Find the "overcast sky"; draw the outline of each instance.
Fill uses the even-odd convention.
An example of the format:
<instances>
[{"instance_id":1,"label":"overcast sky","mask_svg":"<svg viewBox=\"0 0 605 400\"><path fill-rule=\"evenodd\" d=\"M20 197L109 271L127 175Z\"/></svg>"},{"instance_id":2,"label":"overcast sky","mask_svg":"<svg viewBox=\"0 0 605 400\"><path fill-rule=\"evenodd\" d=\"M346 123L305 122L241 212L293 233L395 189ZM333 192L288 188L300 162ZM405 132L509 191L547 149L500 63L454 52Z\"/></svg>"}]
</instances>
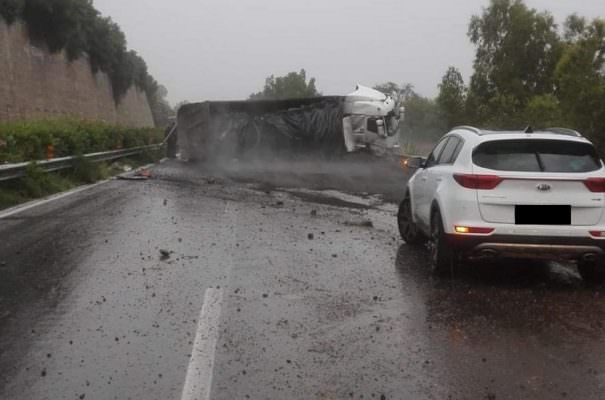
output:
<instances>
[{"instance_id":1,"label":"overcast sky","mask_svg":"<svg viewBox=\"0 0 605 400\"><path fill-rule=\"evenodd\" d=\"M420 94L431 96L436 95L438 83L449 65L457 66L467 79L470 74L474 51L466 35L469 19L488 4L487 0L272 0L94 0L95 6L105 15L111 16L125 31L129 45L146 59L151 73L168 88L170 100L173 104L180 101L242 99L262 88L265 77L272 74L279 75L305 68L309 76L317 77L319 90L328 95L345 94L353 90L356 83L368 85L388 81L412 83ZM605 0L525 0L530 7L550 10L561 23L568 14L575 12L590 17L605 16Z\"/></svg>"}]
</instances>

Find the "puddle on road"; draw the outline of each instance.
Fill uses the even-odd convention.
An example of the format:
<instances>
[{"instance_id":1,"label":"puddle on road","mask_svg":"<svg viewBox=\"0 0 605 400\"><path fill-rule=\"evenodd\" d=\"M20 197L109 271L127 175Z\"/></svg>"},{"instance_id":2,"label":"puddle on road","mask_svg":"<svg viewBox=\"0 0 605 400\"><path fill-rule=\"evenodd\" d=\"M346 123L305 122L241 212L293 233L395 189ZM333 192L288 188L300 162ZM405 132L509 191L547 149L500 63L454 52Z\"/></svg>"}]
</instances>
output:
<instances>
[{"instance_id":1,"label":"puddle on road","mask_svg":"<svg viewBox=\"0 0 605 400\"><path fill-rule=\"evenodd\" d=\"M440 363L433 365L442 371L443 380L452 390L452 398L482 398L481 387L494 398L604 398L594 395L604 388L599 376L604 367L601 355L605 340L603 288L588 287L580 278L572 265L538 262L502 260L495 262L466 262L457 267L451 276L438 278L431 275L428 264L428 255L425 249L402 245L397 253L396 270L402 286L415 293L414 298L426 307L424 319L432 355Z\"/></svg>"}]
</instances>

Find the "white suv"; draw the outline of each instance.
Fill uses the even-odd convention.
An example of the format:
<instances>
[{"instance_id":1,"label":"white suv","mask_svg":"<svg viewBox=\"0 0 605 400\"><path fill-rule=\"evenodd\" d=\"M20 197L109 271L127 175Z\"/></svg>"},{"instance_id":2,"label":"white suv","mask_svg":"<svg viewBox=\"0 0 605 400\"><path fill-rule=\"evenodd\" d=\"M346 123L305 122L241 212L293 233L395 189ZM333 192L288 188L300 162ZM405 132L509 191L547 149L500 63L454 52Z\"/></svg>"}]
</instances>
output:
<instances>
[{"instance_id":1,"label":"white suv","mask_svg":"<svg viewBox=\"0 0 605 400\"><path fill-rule=\"evenodd\" d=\"M605 251L605 168L593 145L576 131L558 127L534 133L530 127L525 131L490 131L469 127L457 127L443 137L428 158L409 158L404 164L417 170L407 184L406 196L399 209L398 222L402 238L409 244L429 242L431 251L431 267L437 273L447 271L461 258L490 258L499 257L577 260L579 272L585 280L600 281L605 280L605 266L602 262Z\"/></svg>"}]
</instances>

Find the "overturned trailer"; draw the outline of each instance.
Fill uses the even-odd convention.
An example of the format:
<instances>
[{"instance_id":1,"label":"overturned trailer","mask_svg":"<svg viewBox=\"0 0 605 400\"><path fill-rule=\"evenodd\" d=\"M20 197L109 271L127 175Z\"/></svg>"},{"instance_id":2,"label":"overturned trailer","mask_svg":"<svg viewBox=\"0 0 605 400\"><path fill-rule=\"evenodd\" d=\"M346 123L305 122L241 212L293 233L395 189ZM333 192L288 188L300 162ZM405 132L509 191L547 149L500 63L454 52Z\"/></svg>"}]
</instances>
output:
<instances>
[{"instance_id":1,"label":"overturned trailer","mask_svg":"<svg viewBox=\"0 0 605 400\"><path fill-rule=\"evenodd\" d=\"M178 140L182 158L196 161L215 161L223 159L241 158L258 156L263 157L321 156L326 158L337 157L343 154L364 150L380 153L393 146L394 142L388 139L396 136L403 113L396 95L388 96L373 89L357 86L356 91L346 96L330 96L302 99L239 101L209 101L181 106L178 113Z\"/></svg>"}]
</instances>

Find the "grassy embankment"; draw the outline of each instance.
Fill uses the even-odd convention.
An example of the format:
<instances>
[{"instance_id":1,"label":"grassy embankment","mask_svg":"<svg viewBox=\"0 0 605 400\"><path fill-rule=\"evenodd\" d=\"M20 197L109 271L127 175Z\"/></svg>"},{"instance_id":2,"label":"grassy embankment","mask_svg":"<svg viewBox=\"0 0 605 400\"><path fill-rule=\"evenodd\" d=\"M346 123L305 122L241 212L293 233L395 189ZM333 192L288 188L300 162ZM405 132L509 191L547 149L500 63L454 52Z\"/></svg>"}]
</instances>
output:
<instances>
[{"instance_id":1,"label":"grassy embankment","mask_svg":"<svg viewBox=\"0 0 605 400\"><path fill-rule=\"evenodd\" d=\"M54 158L142 146L161 142L164 134L160 129L146 128L128 128L93 122L64 119L60 120L31 121L25 122L0 123L0 164L22 162L47 159L50 150ZM52 173L46 173L32 163L28 168L27 175L23 178L0 183L0 210L30 200L67 190L85 184L89 184L123 172L125 166L135 167L161 159L161 151L150 151L138 156L120 160L115 163L93 163L83 158L77 160L73 169Z\"/></svg>"}]
</instances>

